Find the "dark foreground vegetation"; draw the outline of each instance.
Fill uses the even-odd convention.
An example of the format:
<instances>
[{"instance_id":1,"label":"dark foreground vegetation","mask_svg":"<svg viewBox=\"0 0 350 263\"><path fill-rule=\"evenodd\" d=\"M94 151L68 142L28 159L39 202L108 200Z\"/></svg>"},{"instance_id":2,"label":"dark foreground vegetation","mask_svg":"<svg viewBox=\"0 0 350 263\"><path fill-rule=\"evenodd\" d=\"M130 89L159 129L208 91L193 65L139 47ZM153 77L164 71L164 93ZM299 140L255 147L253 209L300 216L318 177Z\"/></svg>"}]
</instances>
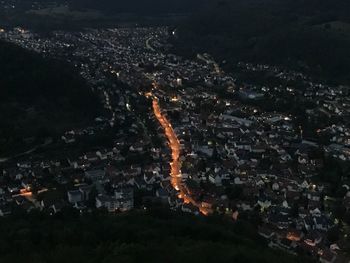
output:
<instances>
[{"instance_id":1,"label":"dark foreground vegetation","mask_svg":"<svg viewBox=\"0 0 350 263\"><path fill-rule=\"evenodd\" d=\"M37 213L9 218L0 219L0 262L21 262L34 263L53 262L90 263L94 262L103 263L116 262L120 263L133 262L165 262L169 263L176 262L190 263L202 262L270 262L307 262L303 258L291 256L282 252L268 249L260 238L255 236L254 227L242 222L234 224L219 218L203 218L176 214L159 209L147 212L134 212L129 214L111 215L100 213L81 216L74 211L69 211L51 216Z\"/></svg>"},{"instance_id":2,"label":"dark foreground vegetation","mask_svg":"<svg viewBox=\"0 0 350 263\"><path fill-rule=\"evenodd\" d=\"M209 7L179 27L176 42L178 52L192 56L199 52L210 52L217 58L229 69L239 61L266 63L274 65L280 65L304 71L337 83L350 83L350 75L348 70L350 66L350 2L346 0L337 0L333 1L319 0L224 0L220 1L210 1Z\"/></svg>"},{"instance_id":3,"label":"dark foreground vegetation","mask_svg":"<svg viewBox=\"0 0 350 263\"><path fill-rule=\"evenodd\" d=\"M101 107L96 96L94 95L85 82L79 75L75 69L63 62L55 60L42 58L40 55L33 53L7 43L0 42L0 134L0 156L9 153L15 153L21 150L25 150L30 146L42 143L45 138L59 136L64 131L80 125L84 125L91 121Z\"/></svg>"}]
</instances>

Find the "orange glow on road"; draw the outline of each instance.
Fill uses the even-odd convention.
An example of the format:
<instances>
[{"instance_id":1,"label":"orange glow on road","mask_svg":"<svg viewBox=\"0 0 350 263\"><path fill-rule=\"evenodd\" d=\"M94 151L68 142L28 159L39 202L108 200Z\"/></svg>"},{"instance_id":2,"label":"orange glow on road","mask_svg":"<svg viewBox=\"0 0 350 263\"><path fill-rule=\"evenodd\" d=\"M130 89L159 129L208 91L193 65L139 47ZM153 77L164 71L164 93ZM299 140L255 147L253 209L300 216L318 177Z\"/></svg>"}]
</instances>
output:
<instances>
[{"instance_id":1,"label":"orange glow on road","mask_svg":"<svg viewBox=\"0 0 350 263\"><path fill-rule=\"evenodd\" d=\"M178 195L179 198L184 200L184 203L188 204L190 203L198 208L202 214L207 215L212 211L208 208L202 207L201 203L194 200L185 188L182 182L181 167L181 163L179 159L180 157L180 143L170 123L164 115L162 114L160 106L157 98L153 98L153 110L156 117L159 122L163 128L166 136L169 142L169 146L172 152L172 161L170 162L171 170L170 177L171 175L171 183L174 188L180 192Z\"/></svg>"}]
</instances>

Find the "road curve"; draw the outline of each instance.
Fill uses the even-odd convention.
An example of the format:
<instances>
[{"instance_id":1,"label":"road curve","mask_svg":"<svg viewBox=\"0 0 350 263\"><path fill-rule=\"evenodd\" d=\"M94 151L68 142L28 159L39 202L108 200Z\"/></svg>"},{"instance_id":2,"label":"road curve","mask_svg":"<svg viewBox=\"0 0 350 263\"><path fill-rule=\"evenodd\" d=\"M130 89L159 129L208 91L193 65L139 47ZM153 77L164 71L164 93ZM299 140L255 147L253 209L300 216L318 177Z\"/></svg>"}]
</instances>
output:
<instances>
[{"instance_id":1,"label":"road curve","mask_svg":"<svg viewBox=\"0 0 350 263\"><path fill-rule=\"evenodd\" d=\"M175 132L174 131L171 124L167 119L162 112L160 107L158 98L153 97L153 111L157 119L164 130L166 137L167 137L172 154L172 161L170 162L171 170L170 177L171 175L171 184L179 193L178 197L184 200L184 203L190 203L198 208L202 214L207 215L212 212L208 208L202 207L201 202L197 202L186 189L182 181L181 168L181 161L179 160L180 156L180 143Z\"/></svg>"}]
</instances>

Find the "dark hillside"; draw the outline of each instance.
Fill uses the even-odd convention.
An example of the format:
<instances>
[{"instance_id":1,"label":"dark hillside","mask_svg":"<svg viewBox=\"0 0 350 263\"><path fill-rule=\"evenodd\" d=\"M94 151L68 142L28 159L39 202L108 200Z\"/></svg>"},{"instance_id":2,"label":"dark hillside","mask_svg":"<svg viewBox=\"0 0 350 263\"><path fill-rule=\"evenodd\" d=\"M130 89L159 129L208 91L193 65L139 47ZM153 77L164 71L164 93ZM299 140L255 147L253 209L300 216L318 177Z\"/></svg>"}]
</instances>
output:
<instances>
[{"instance_id":1,"label":"dark hillside","mask_svg":"<svg viewBox=\"0 0 350 263\"><path fill-rule=\"evenodd\" d=\"M8 152L17 152L17 150L25 150L29 146L41 143L45 137L58 135L66 129L74 128L77 125L84 125L88 122L93 120L93 118L100 109L100 105L97 98L76 71L75 69L63 62L44 58L37 54L25 50L7 43L0 42L0 133L0 156Z\"/></svg>"},{"instance_id":2,"label":"dark hillside","mask_svg":"<svg viewBox=\"0 0 350 263\"><path fill-rule=\"evenodd\" d=\"M99 214L79 216L76 210L61 215L47 216L40 214L28 214L25 220L18 217L0 219L0 262L52 263L57 262L68 262L107 263L111 262L126 263L132 262L153 263L161 262L174 263L209 263L242 262L247 263L308 262L302 256L296 257L274 250L267 248L262 239L255 235L252 226L242 222L235 224L219 218L200 218L191 216L174 214L167 211L156 211L144 213L136 212L128 214L116 215Z\"/></svg>"},{"instance_id":3,"label":"dark hillside","mask_svg":"<svg viewBox=\"0 0 350 263\"><path fill-rule=\"evenodd\" d=\"M180 26L178 32L178 37L175 41L177 52L188 55L193 55L197 52L208 52L212 53L221 60L227 61L227 69L239 60L275 64L301 69L308 72L336 82L345 82L350 83L350 75L348 71L350 64L350 2L345 0L328 1L324 0L299 0L295 1L285 0L225 0L211 3L211 7L197 15L193 16L190 20Z\"/></svg>"}]
</instances>

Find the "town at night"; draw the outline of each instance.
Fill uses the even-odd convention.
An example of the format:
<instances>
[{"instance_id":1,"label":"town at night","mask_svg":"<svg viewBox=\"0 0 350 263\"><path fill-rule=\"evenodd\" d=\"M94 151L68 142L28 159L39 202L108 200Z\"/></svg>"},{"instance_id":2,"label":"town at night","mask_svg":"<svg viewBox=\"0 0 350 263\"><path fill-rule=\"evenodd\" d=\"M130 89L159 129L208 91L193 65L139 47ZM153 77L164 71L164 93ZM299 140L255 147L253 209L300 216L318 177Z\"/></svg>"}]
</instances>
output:
<instances>
[{"instance_id":1,"label":"town at night","mask_svg":"<svg viewBox=\"0 0 350 263\"><path fill-rule=\"evenodd\" d=\"M0 7L0 262L102 262L301 262L350 263L350 2L343 0L202 0L129 0L50 1L44 0L2 0Z\"/></svg>"}]
</instances>

